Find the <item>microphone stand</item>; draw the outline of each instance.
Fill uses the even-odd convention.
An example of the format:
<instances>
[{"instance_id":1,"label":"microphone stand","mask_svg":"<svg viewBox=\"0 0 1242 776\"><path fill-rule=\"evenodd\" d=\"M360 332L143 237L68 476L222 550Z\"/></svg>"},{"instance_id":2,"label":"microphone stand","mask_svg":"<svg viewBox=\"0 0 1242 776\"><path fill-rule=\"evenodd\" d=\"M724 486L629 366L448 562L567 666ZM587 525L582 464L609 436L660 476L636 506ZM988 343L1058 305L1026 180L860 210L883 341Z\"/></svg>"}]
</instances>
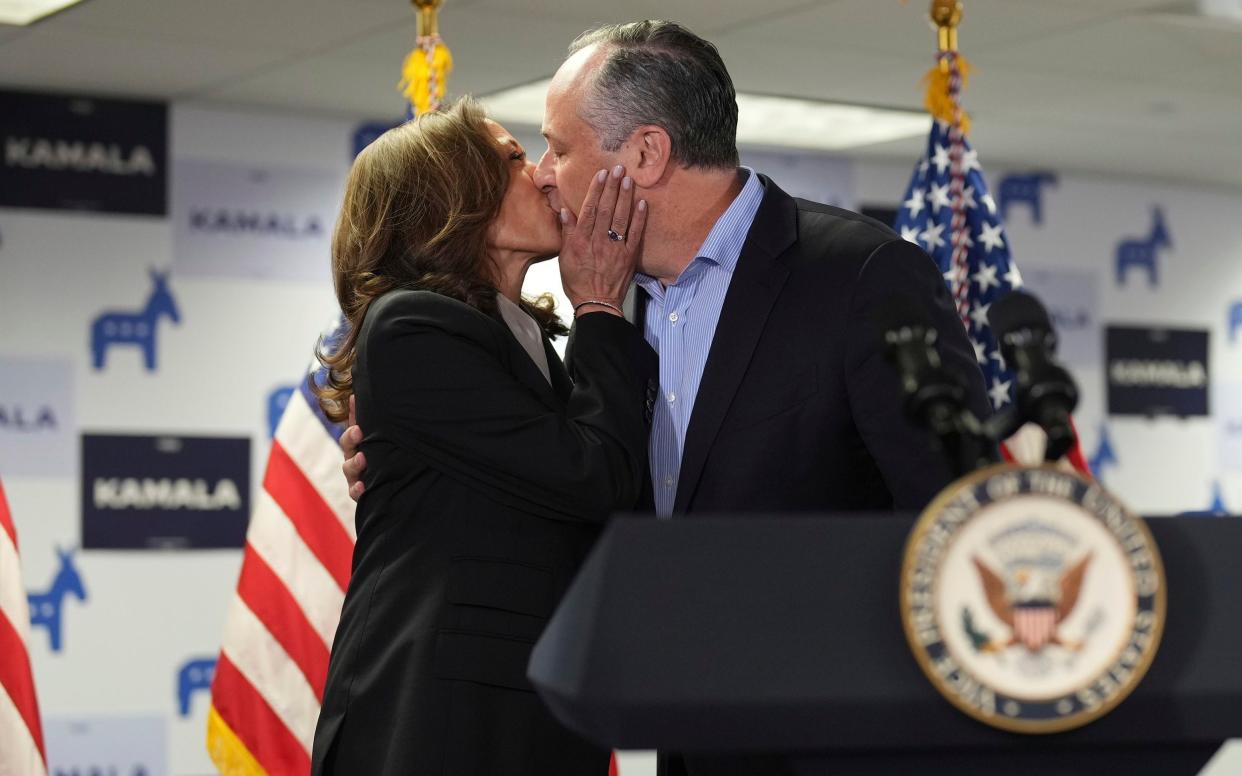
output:
<instances>
[{"instance_id":1,"label":"microphone stand","mask_svg":"<svg viewBox=\"0 0 1242 776\"><path fill-rule=\"evenodd\" d=\"M961 380L943 367L935 345L938 335L934 328L913 324L891 329L885 333L887 355L897 368L905 397L904 412L912 422L931 431L936 446L944 453L952 474L956 478L996 462L992 452L995 448L982 423L966 406L966 389Z\"/></svg>"},{"instance_id":2,"label":"microphone stand","mask_svg":"<svg viewBox=\"0 0 1242 776\"><path fill-rule=\"evenodd\" d=\"M905 396L904 413L915 425L929 429L956 478L996 461L996 444L1012 436L1028 421L1044 429L1048 439L1045 451L1045 462L1059 461L1076 441L1070 415L1078 400L1078 391L1071 374L1055 359L1056 337L1046 310L1036 297L1016 290L993 305L988 319L997 333L1001 354L1016 376L1014 408L982 421L967 408L965 385L960 376L944 368L936 347L938 332L929 322L900 323L916 306L901 297L893 300L878 314L886 325L883 336L886 355L897 369Z\"/></svg>"}]
</instances>

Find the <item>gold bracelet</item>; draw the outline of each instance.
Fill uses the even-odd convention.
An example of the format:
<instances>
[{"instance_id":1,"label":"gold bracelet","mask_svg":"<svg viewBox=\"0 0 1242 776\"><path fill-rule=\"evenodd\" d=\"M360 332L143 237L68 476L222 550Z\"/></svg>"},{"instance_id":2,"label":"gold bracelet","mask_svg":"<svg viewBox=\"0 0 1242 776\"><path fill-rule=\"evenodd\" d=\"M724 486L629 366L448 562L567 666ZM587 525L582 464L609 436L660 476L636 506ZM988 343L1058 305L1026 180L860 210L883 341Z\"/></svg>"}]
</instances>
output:
<instances>
[{"instance_id":1,"label":"gold bracelet","mask_svg":"<svg viewBox=\"0 0 1242 776\"><path fill-rule=\"evenodd\" d=\"M584 306L593 304L603 306L611 309L615 311L623 317L624 317L624 311L612 303L600 300L586 300L574 306L573 311L576 317L579 309Z\"/></svg>"}]
</instances>

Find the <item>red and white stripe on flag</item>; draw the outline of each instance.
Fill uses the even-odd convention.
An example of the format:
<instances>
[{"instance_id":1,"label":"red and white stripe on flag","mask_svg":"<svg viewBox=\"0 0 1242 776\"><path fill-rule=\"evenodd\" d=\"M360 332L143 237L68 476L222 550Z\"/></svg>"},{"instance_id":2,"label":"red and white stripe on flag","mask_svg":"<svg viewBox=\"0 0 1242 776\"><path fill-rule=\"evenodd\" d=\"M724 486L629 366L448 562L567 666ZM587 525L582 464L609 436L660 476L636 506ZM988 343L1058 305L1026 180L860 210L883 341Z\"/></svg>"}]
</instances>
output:
<instances>
[{"instance_id":1,"label":"red and white stripe on flag","mask_svg":"<svg viewBox=\"0 0 1242 776\"><path fill-rule=\"evenodd\" d=\"M17 535L2 485L0 483L0 774L7 776L46 776L47 770L41 722L28 650L30 620L27 598L20 571Z\"/></svg>"},{"instance_id":2,"label":"red and white stripe on flag","mask_svg":"<svg viewBox=\"0 0 1242 776\"><path fill-rule=\"evenodd\" d=\"M207 740L209 753L221 774L309 774L311 745L323 695L330 650L349 579L355 534L353 505L340 470L341 457L334 426L322 416L305 387L293 393L276 430L261 490L250 522L237 589L228 611L223 640L214 678Z\"/></svg>"}]
</instances>

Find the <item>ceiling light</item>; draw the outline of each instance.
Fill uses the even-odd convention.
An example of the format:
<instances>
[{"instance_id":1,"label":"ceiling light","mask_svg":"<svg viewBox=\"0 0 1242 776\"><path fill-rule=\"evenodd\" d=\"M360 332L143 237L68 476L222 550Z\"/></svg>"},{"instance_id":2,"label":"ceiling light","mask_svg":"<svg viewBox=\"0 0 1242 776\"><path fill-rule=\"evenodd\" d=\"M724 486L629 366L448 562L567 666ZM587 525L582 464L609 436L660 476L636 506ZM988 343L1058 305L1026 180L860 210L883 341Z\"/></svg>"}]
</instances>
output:
<instances>
[{"instance_id":1,"label":"ceiling light","mask_svg":"<svg viewBox=\"0 0 1242 776\"><path fill-rule=\"evenodd\" d=\"M17 25L27 25L76 4L82 0L0 0L0 24Z\"/></svg>"},{"instance_id":2,"label":"ceiling light","mask_svg":"<svg viewBox=\"0 0 1242 776\"><path fill-rule=\"evenodd\" d=\"M841 150L926 134L930 122L925 112L891 109L758 94L740 93L737 97L739 112L737 139L740 145L757 145L822 150ZM487 95L480 98L491 116L499 121L539 126L543 121L544 102L549 80L543 80Z\"/></svg>"},{"instance_id":3,"label":"ceiling light","mask_svg":"<svg viewBox=\"0 0 1242 776\"><path fill-rule=\"evenodd\" d=\"M1201 15L1234 22L1242 22L1242 0L1198 0L1198 10Z\"/></svg>"},{"instance_id":4,"label":"ceiling light","mask_svg":"<svg viewBox=\"0 0 1242 776\"><path fill-rule=\"evenodd\" d=\"M1242 0L1198 0L1197 3L1166 6L1158 7L1144 18L1159 22L1195 29L1217 32L1223 31L1235 33L1242 31Z\"/></svg>"},{"instance_id":5,"label":"ceiling light","mask_svg":"<svg viewBox=\"0 0 1242 776\"><path fill-rule=\"evenodd\" d=\"M850 104L742 93L736 96L739 109L738 142L744 144L787 146L797 148L838 150L869 145L926 134L930 125L929 116L924 112L879 108Z\"/></svg>"},{"instance_id":6,"label":"ceiling light","mask_svg":"<svg viewBox=\"0 0 1242 776\"><path fill-rule=\"evenodd\" d=\"M502 90L479 98L490 116L498 121L526 124L538 127L542 125L545 101L550 79L535 82Z\"/></svg>"}]
</instances>

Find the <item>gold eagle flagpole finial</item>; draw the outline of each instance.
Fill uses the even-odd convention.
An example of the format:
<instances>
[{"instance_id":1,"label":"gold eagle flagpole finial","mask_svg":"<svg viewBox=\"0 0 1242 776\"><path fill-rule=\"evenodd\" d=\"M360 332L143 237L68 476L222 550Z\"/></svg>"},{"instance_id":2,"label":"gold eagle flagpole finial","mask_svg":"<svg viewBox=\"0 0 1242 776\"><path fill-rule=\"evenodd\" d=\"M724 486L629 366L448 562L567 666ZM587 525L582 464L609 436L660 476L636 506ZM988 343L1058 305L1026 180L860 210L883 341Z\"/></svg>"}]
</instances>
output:
<instances>
[{"instance_id":1,"label":"gold eagle flagpole finial","mask_svg":"<svg viewBox=\"0 0 1242 776\"><path fill-rule=\"evenodd\" d=\"M957 29L962 17L962 3L958 0L932 0L929 15L933 26L938 30L939 48L940 52L957 51Z\"/></svg>"},{"instance_id":2,"label":"gold eagle flagpole finial","mask_svg":"<svg viewBox=\"0 0 1242 776\"><path fill-rule=\"evenodd\" d=\"M453 68L452 55L440 36L438 26L438 13L445 0L410 0L418 13L417 24L417 37L415 47L405 59L402 70L402 78L398 87L406 98L410 117L441 108L446 93L447 79Z\"/></svg>"},{"instance_id":3,"label":"gold eagle flagpole finial","mask_svg":"<svg viewBox=\"0 0 1242 776\"><path fill-rule=\"evenodd\" d=\"M958 30L963 14L963 6L961 0L931 0L929 16L933 28L937 30L938 42L937 64L925 77L926 90L925 107L934 118L959 128L963 134L969 133L970 119L961 108L960 92L967 82L971 68L968 62L958 53Z\"/></svg>"}]
</instances>

